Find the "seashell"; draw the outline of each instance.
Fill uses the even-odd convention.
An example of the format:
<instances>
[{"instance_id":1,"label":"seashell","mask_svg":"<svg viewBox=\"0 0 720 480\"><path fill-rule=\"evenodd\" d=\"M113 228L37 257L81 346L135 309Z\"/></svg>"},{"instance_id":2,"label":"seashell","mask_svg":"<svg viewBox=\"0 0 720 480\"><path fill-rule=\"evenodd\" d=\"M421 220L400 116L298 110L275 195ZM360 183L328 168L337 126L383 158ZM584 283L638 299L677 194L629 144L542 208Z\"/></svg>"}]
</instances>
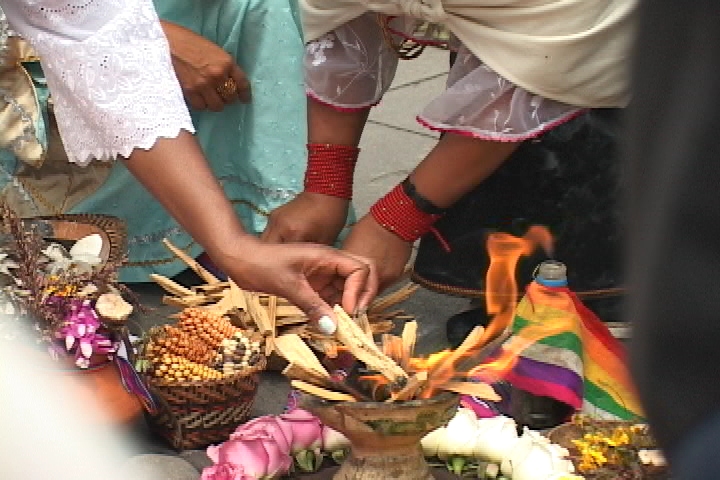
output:
<instances>
[{"instance_id":1,"label":"seashell","mask_svg":"<svg viewBox=\"0 0 720 480\"><path fill-rule=\"evenodd\" d=\"M91 234L76 241L70 249L69 254L73 259L78 259L82 257L94 257L99 259L103 245L102 237L98 234Z\"/></svg>"},{"instance_id":2,"label":"seashell","mask_svg":"<svg viewBox=\"0 0 720 480\"><path fill-rule=\"evenodd\" d=\"M133 306L122 298L119 294L113 293L106 293L99 296L95 305L95 309L98 315L105 319L117 322L125 321L133 311Z\"/></svg>"}]
</instances>

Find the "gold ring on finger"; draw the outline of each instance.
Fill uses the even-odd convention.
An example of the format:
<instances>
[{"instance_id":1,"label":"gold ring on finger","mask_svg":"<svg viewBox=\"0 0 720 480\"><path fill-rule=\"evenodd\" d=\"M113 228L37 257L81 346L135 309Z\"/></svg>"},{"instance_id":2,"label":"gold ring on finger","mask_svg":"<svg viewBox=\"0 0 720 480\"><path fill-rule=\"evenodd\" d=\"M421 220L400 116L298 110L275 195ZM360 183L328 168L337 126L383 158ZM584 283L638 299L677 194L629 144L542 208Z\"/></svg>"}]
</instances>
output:
<instances>
[{"instance_id":1,"label":"gold ring on finger","mask_svg":"<svg viewBox=\"0 0 720 480\"><path fill-rule=\"evenodd\" d=\"M216 89L221 98L226 101L232 98L237 92L238 88L236 83L233 78L227 78L221 86Z\"/></svg>"}]
</instances>

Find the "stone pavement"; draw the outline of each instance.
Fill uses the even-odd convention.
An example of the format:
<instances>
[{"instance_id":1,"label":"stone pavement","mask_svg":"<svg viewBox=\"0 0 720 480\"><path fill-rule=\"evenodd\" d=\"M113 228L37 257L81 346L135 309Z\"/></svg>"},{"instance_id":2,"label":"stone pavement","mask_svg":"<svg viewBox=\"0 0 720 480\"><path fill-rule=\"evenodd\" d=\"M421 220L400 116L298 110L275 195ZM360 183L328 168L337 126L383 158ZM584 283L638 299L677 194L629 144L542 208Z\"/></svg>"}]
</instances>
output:
<instances>
[{"instance_id":1,"label":"stone pavement","mask_svg":"<svg viewBox=\"0 0 720 480\"><path fill-rule=\"evenodd\" d=\"M448 68L448 52L429 48L416 60L401 62L393 85L379 106L373 109L361 143L362 150L356 174L355 205L359 216L364 215L375 200L383 195L404 178L435 144L438 135L422 127L415 120L415 116L429 100L443 90ZM175 452L149 433L142 419L132 430L136 450L143 455L132 458L127 465L127 478L155 480L163 479L182 480L197 477L196 471L209 463L203 451ZM400 307L416 317L420 325L418 343L419 353L429 353L447 347L444 325L446 319L466 306L467 300L437 294L422 289ZM288 391L288 382L278 373L265 372L263 376L251 416L280 413L285 404ZM154 325L167 322L167 315L177 310L160 305L162 291L152 283L133 286L143 304L155 308L152 312L135 318L139 328L145 330ZM189 287L199 282L192 274L181 274L177 280Z\"/></svg>"}]
</instances>

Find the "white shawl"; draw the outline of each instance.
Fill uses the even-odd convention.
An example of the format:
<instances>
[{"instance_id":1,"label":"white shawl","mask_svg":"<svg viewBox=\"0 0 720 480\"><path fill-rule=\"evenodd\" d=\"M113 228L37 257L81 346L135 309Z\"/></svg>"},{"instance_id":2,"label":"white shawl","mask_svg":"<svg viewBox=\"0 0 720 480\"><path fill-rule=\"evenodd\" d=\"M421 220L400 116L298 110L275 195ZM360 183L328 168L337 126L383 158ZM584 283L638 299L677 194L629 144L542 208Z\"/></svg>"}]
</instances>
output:
<instances>
[{"instance_id":1,"label":"white shawl","mask_svg":"<svg viewBox=\"0 0 720 480\"><path fill-rule=\"evenodd\" d=\"M582 107L623 107L629 100L629 65L634 28L634 14L637 0L342 0L300 0L306 41L314 40L368 11L391 15L409 15L418 19L446 25L478 58L503 77L529 91L547 98Z\"/></svg>"}]
</instances>

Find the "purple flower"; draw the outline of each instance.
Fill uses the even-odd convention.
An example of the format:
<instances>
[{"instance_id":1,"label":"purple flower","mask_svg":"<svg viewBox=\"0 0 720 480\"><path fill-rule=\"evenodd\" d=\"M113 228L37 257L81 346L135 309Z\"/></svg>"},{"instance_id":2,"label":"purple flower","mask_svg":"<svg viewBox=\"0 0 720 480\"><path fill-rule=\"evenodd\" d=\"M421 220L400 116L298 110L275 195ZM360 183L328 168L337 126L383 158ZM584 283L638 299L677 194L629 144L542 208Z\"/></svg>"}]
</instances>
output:
<instances>
[{"instance_id":1,"label":"purple flower","mask_svg":"<svg viewBox=\"0 0 720 480\"><path fill-rule=\"evenodd\" d=\"M68 313L63 324L56 333L56 338L64 342L67 352L75 355L75 362L78 367L87 369L90 365L90 358L94 355L110 355L116 352L118 347L106 334L101 331L102 324L90 301L86 299L72 299L69 303Z\"/></svg>"}]
</instances>

